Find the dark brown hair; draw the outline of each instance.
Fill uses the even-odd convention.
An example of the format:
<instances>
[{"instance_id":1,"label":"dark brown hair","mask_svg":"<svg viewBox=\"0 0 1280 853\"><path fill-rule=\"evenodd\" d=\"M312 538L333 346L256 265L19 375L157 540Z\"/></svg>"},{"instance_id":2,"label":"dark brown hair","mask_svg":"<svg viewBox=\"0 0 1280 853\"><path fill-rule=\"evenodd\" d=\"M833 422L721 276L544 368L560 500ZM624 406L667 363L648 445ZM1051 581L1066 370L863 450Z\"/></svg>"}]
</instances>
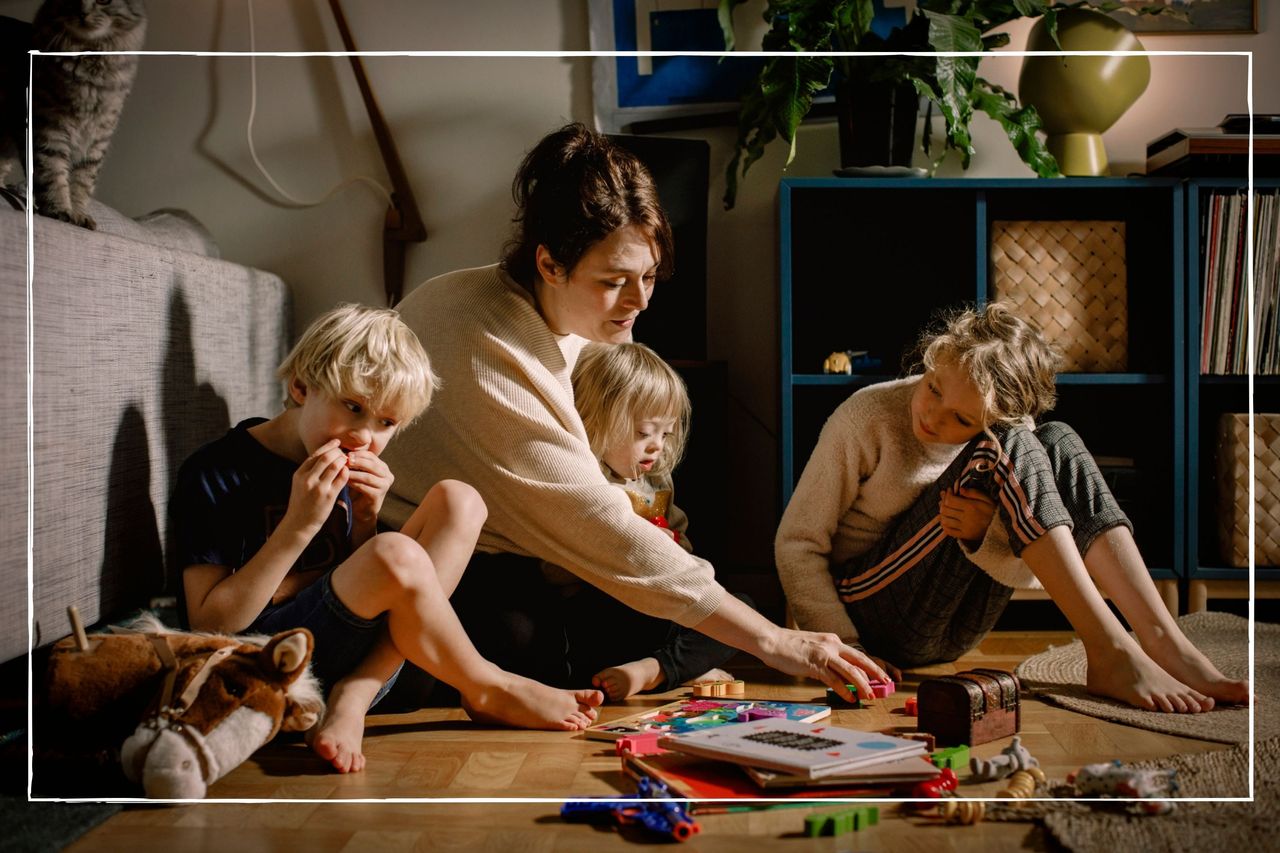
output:
<instances>
[{"instance_id":1,"label":"dark brown hair","mask_svg":"<svg viewBox=\"0 0 1280 853\"><path fill-rule=\"evenodd\" d=\"M517 209L513 239L507 244L501 266L515 280L529 289L537 279L536 249L543 244L558 264L571 271L586 251L620 227L639 225L653 240L658 262L658 279L669 278L673 268L673 237L652 176L637 157L581 124L573 122L547 135L525 156L513 180L512 193Z\"/></svg>"}]
</instances>

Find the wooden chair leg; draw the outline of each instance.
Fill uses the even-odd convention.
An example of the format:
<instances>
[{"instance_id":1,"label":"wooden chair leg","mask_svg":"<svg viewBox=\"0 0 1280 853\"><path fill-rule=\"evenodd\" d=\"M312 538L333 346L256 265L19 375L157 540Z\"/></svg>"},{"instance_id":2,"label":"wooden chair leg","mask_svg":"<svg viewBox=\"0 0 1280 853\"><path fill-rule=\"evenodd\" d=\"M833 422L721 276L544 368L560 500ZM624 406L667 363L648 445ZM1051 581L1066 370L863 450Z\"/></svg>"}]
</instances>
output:
<instances>
[{"instance_id":1,"label":"wooden chair leg","mask_svg":"<svg viewBox=\"0 0 1280 853\"><path fill-rule=\"evenodd\" d=\"M1188 613L1202 612L1207 609L1207 584L1201 580L1192 580L1189 585L1188 594Z\"/></svg>"},{"instance_id":2,"label":"wooden chair leg","mask_svg":"<svg viewBox=\"0 0 1280 853\"><path fill-rule=\"evenodd\" d=\"M1178 581L1171 579L1155 580L1155 585L1168 611L1176 619L1179 614L1179 600Z\"/></svg>"}]
</instances>

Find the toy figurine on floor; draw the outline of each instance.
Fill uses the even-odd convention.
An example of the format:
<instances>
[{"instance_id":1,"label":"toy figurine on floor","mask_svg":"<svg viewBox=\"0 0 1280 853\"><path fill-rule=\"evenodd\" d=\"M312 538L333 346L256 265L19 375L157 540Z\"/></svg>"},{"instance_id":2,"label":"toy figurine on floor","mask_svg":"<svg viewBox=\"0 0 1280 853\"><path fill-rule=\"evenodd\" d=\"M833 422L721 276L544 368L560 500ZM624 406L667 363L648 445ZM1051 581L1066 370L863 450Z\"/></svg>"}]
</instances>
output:
<instances>
[{"instance_id":1,"label":"toy figurine on floor","mask_svg":"<svg viewBox=\"0 0 1280 853\"><path fill-rule=\"evenodd\" d=\"M1021 743L1020 737L1014 736L1010 745L991 759L971 758L969 763L973 781L981 782L992 781L1008 777L1020 770L1028 770L1033 767L1038 767L1039 763Z\"/></svg>"},{"instance_id":2,"label":"toy figurine on floor","mask_svg":"<svg viewBox=\"0 0 1280 853\"><path fill-rule=\"evenodd\" d=\"M645 775L639 780L637 793L629 796L585 800L567 801L561 808L561 819L573 822L592 822L602 819L615 820L620 826L637 825L650 832L682 842L701 831L701 827L688 814L683 803L672 798L666 785Z\"/></svg>"},{"instance_id":3,"label":"toy figurine on floor","mask_svg":"<svg viewBox=\"0 0 1280 853\"><path fill-rule=\"evenodd\" d=\"M1143 769L1129 767L1116 760L1111 762L1087 765L1068 775L1068 782L1074 785L1080 797L1127 797L1143 799L1174 795L1178 789L1175 770ZM1137 804L1139 812L1151 815L1167 814L1175 809L1175 802L1153 800Z\"/></svg>"}]
</instances>

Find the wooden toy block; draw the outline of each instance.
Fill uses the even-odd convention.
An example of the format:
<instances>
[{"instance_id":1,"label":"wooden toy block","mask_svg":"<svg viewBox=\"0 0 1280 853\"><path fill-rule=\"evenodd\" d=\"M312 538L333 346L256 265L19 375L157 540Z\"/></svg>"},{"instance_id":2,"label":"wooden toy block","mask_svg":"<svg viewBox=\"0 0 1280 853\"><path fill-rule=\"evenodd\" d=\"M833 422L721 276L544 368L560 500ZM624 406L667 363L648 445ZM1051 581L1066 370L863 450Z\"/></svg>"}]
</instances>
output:
<instances>
[{"instance_id":1,"label":"wooden toy block","mask_svg":"<svg viewBox=\"0 0 1280 853\"><path fill-rule=\"evenodd\" d=\"M904 712L909 716L918 716L918 702L917 698L913 696L906 699L904 707Z\"/></svg>"},{"instance_id":2,"label":"wooden toy block","mask_svg":"<svg viewBox=\"0 0 1280 853\"><path fill-rule=\"evenodd\" d=\"M700 697L716 697L745 696L745 682L741 680L728 681L722 680L694 683L691 687L693 694Z\"/></svg>"},{"instance_id":3,"label":"wooden toy block","mask_svg":"<svg viewBox=\"0 0 1280 853\"><path fill-rule=\"evenodd\" d=\"M615 753L621 756L629 752L634 755L641 756L663 754L670 751L658 746L657 742L662 732L653 732L622 737L615 741Z\"/></svg>"},{"instance_id":4,"label":"wooden toy block","mask_svg":"<svg viewBox=\"0 0 1280 853\"><path fill-rule=\"evenodd\" d=\"M812 837L841 835L863 830L878 823L878 807L859 807L845 811L807 815L805 823L807 836Z\"/></svg>"},{"instance_id":5,"label":"wooden toy block","mask_svg":"<svg viewBox=\"0 0 1280 853\"><path fill-rule=\"evenodd\" d=\"M855 685L847 685L850 691L854 693L855 698L852 702L846 699L831 688L826 688L826 702L834 707L851 708L860 708L864 707L856 692L857 689Z\"/></svg>"},{"instance_id":6,"label":"wooden toy block","mask_svg":"<svg viewBox=\"0 0 1280 853\"><path fill-rule=\"evenodd\" d=\"M916 740L925 743L927 752L933 752L936 748L936 740L932 734L927 732L902 732L893 729L885 731L885 733L911 740Z\"/></svg>"},{"instance_id":7,"label":"wooden toy block","mask_svg":"<svg viewBox=\"0 0 1280 853\"><path fill-rule=\"evenodd\" d=\"M966 744L956 746L935 751L930 754L930 759L935 766L942 768L958 769L967 767L969 763L969 748Z\"/></svg>"},{"instance_id":8,"label":"wooden toy block","mask_svg":"<svg viewBox=\"0 0 1280 853\"><path fill-rule=\"evenodd\" d=\"M879 698L886 698L895 692L895 686L891 680L885 680L873 679L868 682L874 697Z\"/></svg>"}]
</instances>

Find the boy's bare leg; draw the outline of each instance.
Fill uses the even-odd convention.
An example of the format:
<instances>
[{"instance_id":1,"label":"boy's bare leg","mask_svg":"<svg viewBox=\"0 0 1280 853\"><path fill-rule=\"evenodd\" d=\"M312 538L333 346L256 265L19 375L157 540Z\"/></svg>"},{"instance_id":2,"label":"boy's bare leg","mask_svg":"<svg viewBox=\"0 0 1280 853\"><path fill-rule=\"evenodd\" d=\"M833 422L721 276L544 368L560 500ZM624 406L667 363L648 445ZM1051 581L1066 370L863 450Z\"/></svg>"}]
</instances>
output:
<instances>
[{"instance_id":1,"label":"boy's bare leg","mask_svg":"<svg viewBox=\"0 0 1280 853\"><path fill-rule=\"evenodd\" d=\"M1246 704L1249 700L1249 685L1247 681L1227 678L1187 639L1161 600L1130 531L1122 525L1107 530L1094 540L1084 557L1086 567L1097 583L1125 616L1144 651L1168 673L1195 690L1220 702Z\"/></svg>"},{"instance_id":2,"label":"boy's bare leg","mask_svg":"<svg viewBox=\"0 0 1280 853\"><path fill-rule=\"evenodd\" d=\"M1023 550L1022 557L1082 639L1087 659L1086 688L1092 693L1108 696L1144 709L1171 712L1197 712L1212 709L1213 700L1183 684L1159 666L1125 630L1108 607L1092 581L1067 526L1055 526Z\"/></svg>"},{"instance_id":3,"label":"boy's bare leg","mask_svg":"<svg viewBox=\"0 0 1280 853\"><path fill-rule=\"evenodd\" d=\"M429 554L441 586L447 596L451 596L472 556L480 530L487 517L487 510L482 499L473 487L455 480L444 480L433 486L400 531L417 541Z\"/></svg>"},{"instance_id":4,"label":"boy's bare leg","mask_svg":"<svg viewBox=\"0 0 1280 853\"><path fill-rule=\"evenodd\" d=\"M370 652L353 671L335 685L328 699L324 716L318 725L308 732L307 739L312 749L341 773L362 771L365 765L362 749L365 716L381 688L403 663L404 657L397 651L386 630Z\"/></svg>"},{"instance_id":5,"label":"boy's bare leg","mask_svg":"<svg viewBox=\"0 0 1280 853\"><path fill-rule=\"evenodd\" d=\"M383 533L368 541L333 573L333 589L341 601L358 616L370 619L387 612L390 636L396 648L406 659L459 690L465 707L474 719L529 728L572 730L586 728L596 717L595 707L604 699L598 690L560 690L505 671L483 658L471 642L449 603L427 552L413 539L400 533Z\"/></svg>"}]
</instances>

